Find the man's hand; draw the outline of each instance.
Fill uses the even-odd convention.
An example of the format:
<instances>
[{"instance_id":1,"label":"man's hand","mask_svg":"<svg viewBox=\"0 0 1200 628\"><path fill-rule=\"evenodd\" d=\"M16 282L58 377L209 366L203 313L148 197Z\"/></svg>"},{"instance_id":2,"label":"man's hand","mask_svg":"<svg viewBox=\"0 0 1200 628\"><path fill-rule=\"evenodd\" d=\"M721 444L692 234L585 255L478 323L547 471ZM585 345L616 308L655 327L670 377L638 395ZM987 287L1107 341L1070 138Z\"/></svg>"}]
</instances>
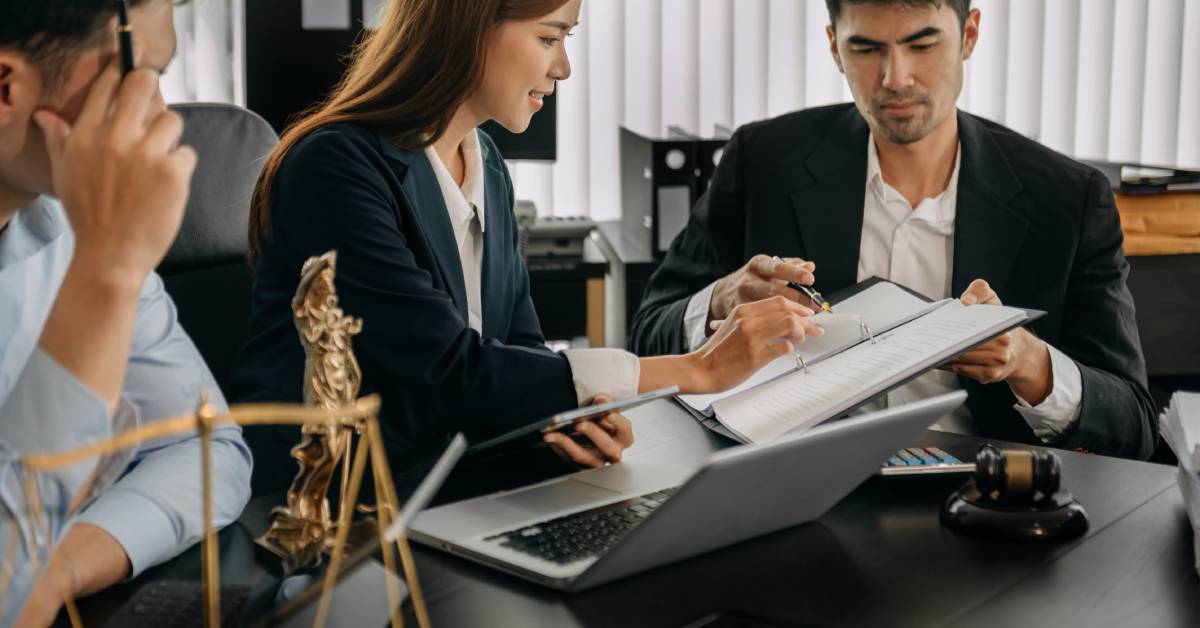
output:
<instances>
[{"instance_id":1,"label":"man's hand","mask_svg":"<svg viewBox=\"0 0 1200 628\"><path fill-rule=\"evenodd\" d=\"M43 131L52 167L54 191L64 205L76 237L76 260L86 265L99 281L111 280L136 290L164 257L181 224L197 156L191 148L178 146L182 132L182 118L165 108L158 90L158 77L149 70L136 70L123 79L115 59L96 79L80 114L72 124L47 109L35 112L35 119Z\"/></svg>"},{"instance_id":2,"label":"man's hand","mask_svg":"<svg viewBox=\"0 0 1200 628\"><path fill-rule=\"evenodd\" d=\"M1049 349L1044 342L1023 328L1017 328L986 343L960 356L942 368L947 371L965 376L985 384L1007 382L1017 396L1034 407L1043 402L1053 389L1053 374ZM1002 305L999 297L986 281L980 279L973 282L959 299L967 306L978 304Z\"/></svg>"},{"instance_id":3,"label":"man's hand","mask_svg":"<svg viewBox=\"0 0 1200 628\"><path fill-rule=\"evenodd\" d=\"M598 468L610 463L620 463L624 450L633 445L634 439L631 421L618 412L612 412L595 421L589 420L576 424L574 437L587 441L584 445L570 435L562 432L554 432L546 434L543 439L564 461L588 468ZM592 405L600 405L613 401L608 396L598 395Z\"/></svg>"},{"instance_id":4,"label":"man's hand","mask_svg":"<svg viewBox=\"0 0 1200 628\"><path fill-rule=\"evenodd\" d=\"M739 305L751 303L776 296L780 296L809 308L814 309L812 302L802 293L787 287L788 281L803 285L812 285L815 281L815 263L797 258L776 258L765 255L756 255L742 268L719 280L714 287L705 333L711 336L713 331L708 323L729 318L731 312Z\"/></svg>"},{"instance_id":5,"label":"man's hand","mask_svg":"<svg viewBox=\"0 0 1200 628\"><path fill-rule=\"evenodd\" d=\"M75 234L75 253L42 333L40 346L83 384L107 401L110 411L116 410L125 374L140 291L148 275L163 258L181 223L197 155L189 148L177 146L183 129L180 117L165 109L157 88L157 77L148 70L133 71L122 81L118 62L114 60L95 80L80 115L72 124L50 111L37 111L34 117L43 130L51 163L55 195L61 199Z\"/></svg>"},{"instance_id":6,"label":"man's hand","mask_svg":"<svg viewBox=\"0 0 1200 628\"><path fill-rule=\"evenodd\" d=\"M727 319L721 322L711 338L698 350L685 356L695 364L696 377L691 379L696 383L684 390L687 394L720 392L741 384L768 363L795 350L795 344L802 343L809 336L823 336L824 330L812 320L813 310L781 296L777 296L736 307Z\"/></svg>"},{"instance_id":7,"label":"man's hand","mask_svg":"<svg viewBox=\"0 0 1200 628\"><path fill-rule=\"evenodd\" d=\"M67 594L76 597L89 595L107 588L128 577L131 569L129 559L120 543L101 528L85 523L78 523L72 526L53 553L49 566L35 584L30 596L16 623L18 627L39 627L51 625L59 613Z\"/></svg>"}]
</instances>

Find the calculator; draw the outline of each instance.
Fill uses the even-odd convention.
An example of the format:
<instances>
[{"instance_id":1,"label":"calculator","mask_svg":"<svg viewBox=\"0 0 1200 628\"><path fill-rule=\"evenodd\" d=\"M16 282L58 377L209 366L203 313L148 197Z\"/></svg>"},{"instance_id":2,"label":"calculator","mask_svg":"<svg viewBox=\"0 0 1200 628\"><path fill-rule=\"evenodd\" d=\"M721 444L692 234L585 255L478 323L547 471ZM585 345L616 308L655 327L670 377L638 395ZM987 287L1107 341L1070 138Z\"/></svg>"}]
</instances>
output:
<instances>
[{"instance_id":1,"label":"calculator","mask_svg":"<svg viewBox=\"0 0 1200 628\"><path fill-rule=\"evenodd\" d=\"M901 450L887 460L882 466L880 474L885 476L960 473L970 473L975 471L975 464L964 462L936 447L913 447Z\"/></svg>"}]
</instances>

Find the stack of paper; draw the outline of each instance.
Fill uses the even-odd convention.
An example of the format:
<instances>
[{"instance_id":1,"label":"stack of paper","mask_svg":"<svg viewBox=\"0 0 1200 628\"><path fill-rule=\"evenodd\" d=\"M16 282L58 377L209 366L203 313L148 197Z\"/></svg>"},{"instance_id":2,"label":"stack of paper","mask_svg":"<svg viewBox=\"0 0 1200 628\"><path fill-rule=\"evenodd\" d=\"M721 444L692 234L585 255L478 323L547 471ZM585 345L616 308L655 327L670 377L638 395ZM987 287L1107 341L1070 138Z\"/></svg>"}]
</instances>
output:
<instances>
[{"instance_id":1,"label":"stack of paper","mask_svg":"<svg viewBox=\"0 0 1200 628\"><path fill-rule=\"evenodd\" d=\"M1175 453L1179 461L1179 471L1178 482L1187 508L1187 512L1194 530L1196 570L1200 573L1200 394L1179 392L1175 394L1169 406L1160 418L1160 426L1163 438Z\"/></svg>"}]
</instances>

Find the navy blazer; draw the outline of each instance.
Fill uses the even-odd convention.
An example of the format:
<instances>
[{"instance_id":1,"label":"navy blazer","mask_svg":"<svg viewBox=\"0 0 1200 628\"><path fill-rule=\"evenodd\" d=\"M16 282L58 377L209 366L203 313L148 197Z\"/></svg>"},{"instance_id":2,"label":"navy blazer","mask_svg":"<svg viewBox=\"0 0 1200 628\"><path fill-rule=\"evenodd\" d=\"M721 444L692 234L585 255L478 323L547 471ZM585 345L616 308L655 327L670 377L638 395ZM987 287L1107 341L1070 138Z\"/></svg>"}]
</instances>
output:
<instances>
[{"instance_id":1,"label":"navy blazer","mask_svg":"<svg viewBox=\"0 0 1200 628\"><path fill-rule=\"evenodd\" d=\"M289 151L277 176L271 206L271 230L256 265L250 338L233 372L233 396L239 400L301 402L304 358L290 307L304 260L335 249L338 253L336 285L343 311L364 321L363 331L353 342L363 374L362 395L380 393L383 401L381 420L390 458L401 470L419 464L453 432L464 431L472 440L501 433L577 405L571 370L565 357L546 348L530 295L527 271L520 252L511 180L499 150L485 133L479 132L486 183L486 228L481 280L483 336L469 328L462 267L448 212L432 166L423 151L405 151L360 125L338 124L316 131ZM255 493L287 488L296 469L287 452L300 438L297 428L248 429L247 439L256 456Z\"/></svg>"},{"instance_id":2,"label":"navy blazer","mask_svg":"<svg viewBox=\"0 0 1200 628\"><path fill-rule=\"evenodd\" d=\"M1134 303L1125 281L1129 268L1122 251L1122 234L1109 183L1100 173L994 123L960 112L958 116L961 151L952 283L952 293L959 296L974 278L986 279L1005 303L1047 311L1048 315L1029 328L1078 363L1083 378L1082 418L1054 445L1145 459L1153 450L1159 436L1134 314ZM742 266L757 253L812 259L818 266L817 285L828 294L855 284L862 231L869 128L852 103L801 111L743 127L732 138L711 185L648 285L646 297L632 324L630 345L640 356L684 352L682 322L688 301L699 290ZM984 437L1041 444L1013 406L1016 400L1007 383L986 385L962 377L975 431Z\"/></svg>"}]
</instances>

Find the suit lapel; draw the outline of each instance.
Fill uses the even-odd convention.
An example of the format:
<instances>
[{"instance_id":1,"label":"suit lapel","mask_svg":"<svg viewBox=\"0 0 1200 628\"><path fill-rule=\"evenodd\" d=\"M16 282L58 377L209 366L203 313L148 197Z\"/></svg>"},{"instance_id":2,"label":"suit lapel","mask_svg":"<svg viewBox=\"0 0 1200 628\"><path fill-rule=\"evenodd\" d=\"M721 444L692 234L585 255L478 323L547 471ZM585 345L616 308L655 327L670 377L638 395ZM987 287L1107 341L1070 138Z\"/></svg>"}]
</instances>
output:
<instances>
[{"instance_id":1,"label":"suit lapel","mask_svg":"<svg viewBox=\"0 0 1200 628\"><path fill-rule=\"evenodd\" d=\"M856 283L863 219L866 167L866 145L869 136L867 126L855 109L850 108L825 141L806 161L789 160L796 164L793 172L785 174L787 180L801 182L800 190L790 196L802 239L806 258L816 263L818 270L818 284L822 289L831 292Z\"/></svg>"},{"instance_id":2,"label":"suit lapel","mask_svg":"<svg viewBox=\"0 0 1200 628\"><path fill-rule=\"evenodd\" d=\"M422 151L401 151L394 148L388 153L393 156L398 152L403 153L408 166L407 174L403 177L402 190L434 254L440 275L464 321L467 320L468 307L465 292L464 277L457 244L440 186L432 166ZM390 142L384 141L385 146L390 146Z\"/></svg>"},{"instance_id":3,"label":"suit lapel","mask_svg":"<svg viewBox=\"0 0 1200 628\"><path fill-rule=\"evenodd\" d=\"M500 334L498 328L502 323L507 325L509 312L503 311L502 303L492 301L503 297L502 288L507 282L502 271L508 266L511 244L505 241L505 230L500 227L508 220L501 212L510 205L503 184L504 178L503 173L490 157L488 146L481 141L480 146L484 163L485 191L485 202L486 230L484 234L484 245L481 280L481 306L485 336L503 337L508 334Z\"/></svg>"},{"instance_id":4,"label":"suit lapel","mask_svg":"<svg viewBox=\"0 0 1200 628\"><path fill-rule=\"evenodd\" d=\"M1028 228L1028 220L1008 204L1021 190L1021 184L979 120L960 112L958 118L962 153L956 211L952 295L959 296L974 279L985 279L1003 300L1007 282Z\"/></svg>"}]
</instances>

